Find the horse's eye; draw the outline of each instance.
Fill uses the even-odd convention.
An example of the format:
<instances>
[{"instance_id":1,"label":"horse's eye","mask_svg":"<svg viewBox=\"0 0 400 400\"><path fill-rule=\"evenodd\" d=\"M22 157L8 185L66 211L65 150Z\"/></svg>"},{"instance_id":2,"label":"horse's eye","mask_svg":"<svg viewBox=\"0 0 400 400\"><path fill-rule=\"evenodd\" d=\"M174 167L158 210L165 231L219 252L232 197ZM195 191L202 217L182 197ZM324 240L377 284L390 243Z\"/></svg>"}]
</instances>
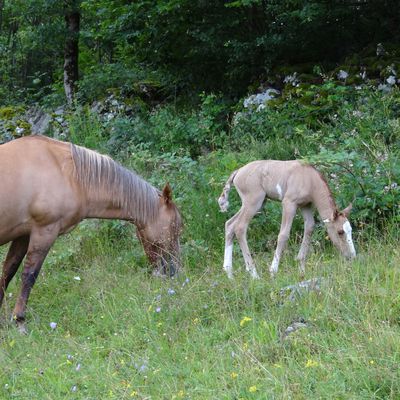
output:
<instances>
[{"instance_id":1,"label":"horse's eye","mask_svg":"<svg viewBox=\"0 0 400 400\"><path fill-rule=\"evenodd\" d=\"M339 235L343 235L344 234L344 230L339 230L338 233Z\"/></svg>"}]
</instances>

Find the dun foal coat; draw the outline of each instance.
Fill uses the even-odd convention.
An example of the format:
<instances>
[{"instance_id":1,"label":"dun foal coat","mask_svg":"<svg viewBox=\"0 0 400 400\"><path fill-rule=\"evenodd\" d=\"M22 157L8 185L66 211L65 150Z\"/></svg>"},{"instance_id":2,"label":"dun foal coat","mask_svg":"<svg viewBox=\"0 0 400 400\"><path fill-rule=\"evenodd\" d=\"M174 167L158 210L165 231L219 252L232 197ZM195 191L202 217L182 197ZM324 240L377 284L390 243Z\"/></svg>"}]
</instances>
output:
<instances>
[{"instance_id":1,"label":"dun foal coat","mask_svg":"<svg viewBox=\"0 0 400 400\"><path fill-rule=\"evenodd\" d=\"M301 210L304 220L304 234L300 250L297 257L300 262L300 272L304 274L306 258L310 246L311 236L314 227L313 206L315 206L327 229L329 236L333 243L346 258L353 258L356 254L352 239L352 229L347 218L351 210L351 205L342 211L338 211L328 185L320 173L313 166L304 164L299 161L282 161L266 160L252 162L233 172L226 183L218 202L222 212L228 211L228 197L230 189L233 182L242 201L241 210L225 223L225 254L223 267L226 271L229 278L233 278L232 269L233 239L236 234L245 262L246 268L251 274L254 279L259 277L249 250L246 237L247 229L250 221L262 206L265 198L282 201L282 221L276 249L270 269L271 276L277 272L282 252L287 242L297 207Z\"/></svg>"},{"instance_id":2,"label":"dun foal coat","mask_svg":"<svg viewBox=\"0 0 400 400\"><path fill-rule=\"evenodd\" d=\"M179 267L179 237L181 225L181 218L178 210L172 201L171 190L167 184L162 193L134 173L124 168L109 158L87 149L41 136L32 136L16 140L0 146L0 245L12 242L5 260L0 281L0 305L3 299L5 290L25 256L24 268L22 275L22 288L13 312L13 316L22 332L26 329L24 323L26 306L31 289L34 284L46 255L58 236L71 230L81 221L86 218L118 219L131 221L136 225L138 235L151 262L164 271L168 262L172 262L171 269Z\"/></svg>"}]
</instances>

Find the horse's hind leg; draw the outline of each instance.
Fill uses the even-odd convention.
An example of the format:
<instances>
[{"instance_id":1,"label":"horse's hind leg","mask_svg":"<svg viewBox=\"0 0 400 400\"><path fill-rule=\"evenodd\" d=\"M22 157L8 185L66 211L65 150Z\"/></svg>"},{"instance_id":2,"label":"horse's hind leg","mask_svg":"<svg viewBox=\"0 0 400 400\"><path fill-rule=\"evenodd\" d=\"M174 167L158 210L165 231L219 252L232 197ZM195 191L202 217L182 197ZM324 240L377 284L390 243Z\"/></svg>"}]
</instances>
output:
<instances>
[{"instance_id":1,"label":"horse's hind leg","mask_svg":"<svg viewBox=\"0 0 400 400\"><path fill-rule=\"evenodd\" d=\"M41 267L48 252L58 235L58 227L54 225L34 229L31 234L26 258L22 275L22 288L13 312L13 318L16 322L21 333L26 333L25 323L24 325L25 317L26 307L30 292L35 282L40 271Z\"/></svg>"},{"instance_id":2,"label":"horse's hind leg","mask_svg":"<svg viewBox=\"0 0 400 400\"><path fill-rule=\"evenodd\" d=\"M312 207L304 207L301 209L304 221L304 232L302 241L300 249L297 258L300 262L299 269L300 267L300 272L302 276L305 274L305 268L306 258L308 253L311 240L311 236L315 225Z\"/></svg>"},{"instance_id":3,"label":"horse's hind leg","mask_svg":"<svg viewBox=\"0 0 400 400\"><path fill-rule=\"evenodd\" d=\"M5 292L10 282L14 276L27 251L28 246L29 242L29 236L23 236L14 240L11 244L7 255L3 265L3 270L2 275L0 281L0 304L1 306L4 296Z\"/></svg>"}]
</instances>

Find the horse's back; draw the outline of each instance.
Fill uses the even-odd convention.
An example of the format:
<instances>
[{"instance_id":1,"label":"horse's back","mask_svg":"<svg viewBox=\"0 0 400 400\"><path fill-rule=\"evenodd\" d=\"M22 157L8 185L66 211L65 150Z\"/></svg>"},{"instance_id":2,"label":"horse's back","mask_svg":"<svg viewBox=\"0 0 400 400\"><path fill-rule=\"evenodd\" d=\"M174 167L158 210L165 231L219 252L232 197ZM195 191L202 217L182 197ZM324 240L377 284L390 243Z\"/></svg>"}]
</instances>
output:
<instances>
[{"instance_id":1,"label":"horse's back","mask_svg":"<svg viewBox=\"0 0 400 400\"><path fill-rule=\"evenodd\" d=\"M3 243L23 234L28 234L33 225L38 224L45 225L54 221L69 210L71 201L76 197L73 190L73 163L69 144L40 136L31 136L12 141L0 146L0 174L1 178L0 193L0 243Z\"/></svg>"}]
</instances>

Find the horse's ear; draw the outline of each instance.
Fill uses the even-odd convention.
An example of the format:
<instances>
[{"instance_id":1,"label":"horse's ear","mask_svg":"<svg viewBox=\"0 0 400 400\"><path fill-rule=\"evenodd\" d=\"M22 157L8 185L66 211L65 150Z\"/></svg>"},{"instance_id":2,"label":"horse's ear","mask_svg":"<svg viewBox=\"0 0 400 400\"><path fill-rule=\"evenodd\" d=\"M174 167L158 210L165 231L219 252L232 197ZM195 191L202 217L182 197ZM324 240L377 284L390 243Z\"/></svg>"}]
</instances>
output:
<instances>
[{"instance_id":1,"label":"horse's ear","mask_svg":"<svg viewBox=\"0 0 400 400\"><path fill-rule=\"evenodd\" d=\"M163 189L162 194L163 197L166 203L169 204L171 201L172 203L172 190L168 182L167 182Z\"/></svg>"},{"instance_id":2,"label":"horse's ear","mask_svg":"<svg viewBox=\"0 0 400 400\"><path fill-rule=\"evenodd\" d=\"M346 208L341 211L342 215L343 214L347 219L352 209L352 203L350 203Z\"/></svg>"}]
</instances>

